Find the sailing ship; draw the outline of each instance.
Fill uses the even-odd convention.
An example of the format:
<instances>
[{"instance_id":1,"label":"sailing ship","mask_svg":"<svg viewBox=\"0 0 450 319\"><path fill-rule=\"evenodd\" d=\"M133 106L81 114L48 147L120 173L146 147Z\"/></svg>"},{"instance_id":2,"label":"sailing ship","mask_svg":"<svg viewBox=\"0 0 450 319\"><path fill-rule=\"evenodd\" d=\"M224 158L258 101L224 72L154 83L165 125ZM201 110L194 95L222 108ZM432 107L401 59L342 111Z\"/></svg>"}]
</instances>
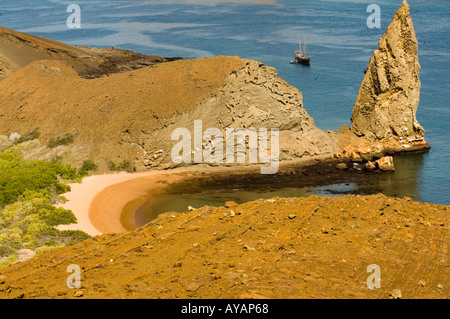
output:
<instances>
[{"instance_id":1,"label":"sailing ship","mask_svg":"<svg viewBox=\"0 0 450 319\"><path fill-rule=\"evenodd\" d=\"M300 63L301 64L310 64L310 61L311 57L309 56L307 56L306 46L306 42L307 41L303 40L303 51L302 48L302 43L300 39L299 50L296 50L294 54L295 60L289 62L292 64Z\"/></svg>"}]
</instances>

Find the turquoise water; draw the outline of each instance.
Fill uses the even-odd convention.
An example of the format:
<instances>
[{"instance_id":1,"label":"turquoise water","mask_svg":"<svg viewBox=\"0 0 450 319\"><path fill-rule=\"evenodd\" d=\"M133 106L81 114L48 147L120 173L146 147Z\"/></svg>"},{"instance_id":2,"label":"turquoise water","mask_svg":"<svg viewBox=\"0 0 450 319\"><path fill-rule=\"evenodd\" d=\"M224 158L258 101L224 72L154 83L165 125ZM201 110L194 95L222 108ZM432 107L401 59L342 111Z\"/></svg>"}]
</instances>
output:
<instances>
[{"instance_id":1,"label":"turquoise water","mask_svg":"<svg viewBox=\"0 0 450 319\"><path fill-rule=\"evenodd\" d=\"M402 1L375 1L381 7L381 29L369 29L366 24L368 6L373 1L286 1L282 0L273 5L228 3L212 4L206 1L76 1L82 10L81 29L68 29L65 22L69 14L65 10L72 1L45 0L39 1L17 0L0 3L0 25L17 30L34 34L77 45L124 48L147 54L198 58L219 55L235 55L260 61L277 69L279 75L301 91L304 97L304 106L320 128L336 130L343 124L349 125L351 113L362 78L370 57L378 45L378 40L384 32ZM410 185L413 178L414 193L409 196L421 201L450 205L450 170L446 167L450 153L449 140L450 111L447 97L450 87L450 36L448 29L450 22L450 1L410 0L411 12L419 45L419 58L421 65L421 98L417 118L426 131L426 138L432 148L430 152L417 156L412 155L408 160L411 171L400 169L395 174L399 194L407 194L412 191ZM305 36L312 59L310 66L288 64L301 36Z\"/></svg>"}]
</instances>

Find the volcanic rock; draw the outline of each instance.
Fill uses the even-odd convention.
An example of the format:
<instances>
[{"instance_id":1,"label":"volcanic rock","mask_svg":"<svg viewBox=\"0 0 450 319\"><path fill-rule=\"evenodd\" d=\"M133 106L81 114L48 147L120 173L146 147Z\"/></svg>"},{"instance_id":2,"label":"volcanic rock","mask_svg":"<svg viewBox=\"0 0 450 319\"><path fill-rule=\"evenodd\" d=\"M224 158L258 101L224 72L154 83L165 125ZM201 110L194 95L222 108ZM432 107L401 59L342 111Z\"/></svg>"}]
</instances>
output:
<instances>
[{"instance_id":1,"label":"volcanic rock","mask_svg":"<svg viewBox=\"0 0 450 319\"><path fill-rule=\"evenodd\" d=\"M377 164L378 168L382 170L383 171L394 171L395 169L394 164L393 157L389 156L387 156L380 159L375 162Z\"/></svg>"},{"instance_id":2,"label":"volcanic rock","mask_svg":"<svg viewBox=\"0 0 450 319\"><path fill-rule=\"evenodd\" d=\"M390 138L414 141L423 139L424 130L416 119L416 113L419 102L420 88L419 72L420 68L418 57L418 43L415 33L407 2L403 0L403 3L396 13L386 32L379 41L379 48L374 52L359 91L352 115L351 124L352 131L358 136L363 136L371 141L380 140L388 141Z\"/></svg>"},{"instance_id":3,"label":"volcanic rock","mask_svg":"<svg viewBox=\"0 0 450 319\"><path fill-rule=\"evenodd\" d=\"M77 46L73 46L53 40L0 27L0 80L5 78L31 63L40 60L59 60L66 61L81 77L88 78L94 78L116 73L137 69L158 63L171 61L178 58L163 58L159 56L138 54L128 50L123 50L111 48L96 48Z\"/></svg>"},{"instance_id":4,"label":"volcanic rock","mask_svg":"<svg viewBox=\"0 0 450 319\"><path fill-rule=\"evenodd\" d=\"M172 219L172 213L160 214L157 219L134 231L122 234L106 234L92 238L75 245L53 250L0 270L0 276L5 276L12 288L9 293L4 285L0 285L0 299L20 297L40 299L45 298L129 299L152 298L164 299L173 297L190 299L213 298L234 299L249 293L276 299L298 298L302 299L331 298L361 299L376 298L405 298L422 299L448 299L447 286L442 289L431 288L448 281L447 247L443 243L447 242L449 214L446 206L418 202L405 198L389 198L383 195L334 197L312 196L305 198L274 198L269 201L262 199L241 204L235 210L242 213L232 218L221 218L230 208L205 206L193 212L180 213L177 219ZM375 260L381 265L386 279L377 291L368 289L364 282L368 276L367 267ZM82 266L81 282L83 295L77 297L67 285L67 265L74 263ZM418 286L417 281L427 278L426 287ZM192 232L188 227L198 227ZM407 224L411 227L395 227ZM421 218L425 223L416 223ZM295 213L295 219L288 218ZM194 243L200 244L196 249Z\"/></svg>"},{"instance_id":5,"label":"volcanic rock","mask_svg":"<svg viewBox=\"0 0 450 319\"><path fill-rule=\"evenodd\" d=\"M107 160L117 163L127 160L139 170L161 167L166 168L176 166L171 156L171 150L178 141L172 141L172 132L178 128L186 128L194 137L194 120L202 120L202 129L219 128L225 137L225 128L267 128L269 138L271 128L279 129L281 160L331 155L336 149L334 135L317 128L303 106L302 93L277 76L276 70L256 61L232 57L220 57L168 62L141 69L89 80L81 78L67 62L52 60L35 61L0 82L0 134L9 135L14 132L24 134L38 126L40 131L40 138L45 142L62 134L78 132L70 152L72 158L84 156L95 161L101 171L107 170ZM202 152L193 148L192 152Z\"/></svg>"},{"instance_id":6,"label":"volcanic rock","mask_svg":"<svg viewBox=\"0 0 450 319\"><path fill-rule=\"evenodd\" d=\"M375 163L370 161L368 161L365 165L364 167L366 171L374 171L376 168L377 167Z\"/></svg>"}]
</instances>

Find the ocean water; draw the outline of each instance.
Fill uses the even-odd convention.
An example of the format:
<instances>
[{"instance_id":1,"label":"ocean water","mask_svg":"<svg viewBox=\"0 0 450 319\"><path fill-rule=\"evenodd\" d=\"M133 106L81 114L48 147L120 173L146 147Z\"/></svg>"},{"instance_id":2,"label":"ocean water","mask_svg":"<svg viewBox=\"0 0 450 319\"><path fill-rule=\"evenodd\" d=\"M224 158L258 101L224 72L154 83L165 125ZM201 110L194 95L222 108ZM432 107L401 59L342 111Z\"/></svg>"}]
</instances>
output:
<instances>
[{"instance_id":1,"label":"ocean water","mask_svg":"<svg viewBox=\"0 0 450 319\"><path fill-rule=\"evenodd\" d=\"M123 48L146 54L192 58L209 57L219 55L235 55L260 61L277 69L279 75L302 92L305 107L319 128L336 130L343 124L350 125L351 113L360 84L372 53L378 46L378 41L403 1L369 0L335 0L311 1L277 0L272 4L191 0L154 1L52 0L16 0L0 2L0 25L9 28L77 45ZM384 193L391 194L393 184L398 193L421 201L450 205L450 171L448 167L450 152L450 111L448 95L450 87L450 0L410 0L411 14L419 44L419 59L421 66L421 100L417 115L418 120L426 131L426 139L433 148L427 153L396 159L397 172L385 180L378 179L376 183L385 183ZM288 64L303 35L306 39L308 52L312 57L310 66ZM68 16L67 5L77 3L81 9L81 29L68 29L66 22ZM381 10L381 28L369 28L366 23L368 17L367 6L373 3L379 5Z\"/></svg>"}]
</instances>

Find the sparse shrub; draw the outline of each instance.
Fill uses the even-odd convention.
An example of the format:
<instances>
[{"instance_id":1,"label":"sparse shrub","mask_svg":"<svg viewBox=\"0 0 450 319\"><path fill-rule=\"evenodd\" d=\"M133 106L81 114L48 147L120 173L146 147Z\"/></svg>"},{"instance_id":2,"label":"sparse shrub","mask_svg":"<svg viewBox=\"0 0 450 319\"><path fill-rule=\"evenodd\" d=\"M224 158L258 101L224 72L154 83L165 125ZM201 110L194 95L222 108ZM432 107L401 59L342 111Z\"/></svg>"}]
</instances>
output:
<instances>
[{"instance_id":1,"label":"sparse shrub","mask_svg":"<svg viewBox=\"0 0 450 319\"><path fill-rule=\"evenodd\" d=\"M56 67L48 67L47 65L41 64L37 66L44 70L48 71L55 74L60 74L60 68Z\"/></svg>"},{"instance_id":2,"label":"sparse shrub","mask_svg":"<svg viewBox=\"0 0 450 319\"><path fill-rule=\"evenodd\" d=\"M92 160L86 160L84 161L83 161L82 165L78 171L78 174L83 177L89 175L89 172L92 171L96 171L98 167L97 166Z\"/></svg>"},{"instance_id":3,"label":"sparse shrub","mask_svg":"<svg viewBox=\"0 0 450 319\"><path fill-rule=\"evenodd\" d=\"M126 160L125 160L119 164L115 164L113 161L109 160L107 162L108 168L112 171L125 171L130 173L135 172L136 172L136 168L130 161Z\"/></svg>"},{"instance_id":4,"label":"sparse shrub","mask_svg":"<svg viewBox=\"0 0 450 319\"><path fill-rule=\"evenodd\" d=\"M60 225L68 225L74 223L77 221L74 215L71 211L61 208L52 209L55 207L53 205L51 209L42 209L38 211L39 216L49 225L53 226Z\"/></svg>"},{"instance_id":5,"label":"sparse shrub","mask_svg":"<svg viewBox=\"0 0 450 319\"><path fill-rule=\"evenodd\" d=\"M117 171L118 169L117 170L117 165L111 160L107 160L107 165L109 170L112 171Z\"/></svg>"},{"instance_id":6,"label":"sparse shrub","mask_svg":"<svg viewBox=\"0 0 450 319\"><path fill-rule=\"evenodd\" d=\"M0 257L5 256L10 256L10 255L15 253L16 251L16 249L13 249L13 248L6 245L0 245Z\"/></svg>"},{"instance_id":7,"label":"sparse shrub","mask_svg":"<svg viewBox=\"0 0 450 319\"><path fill-rule=\"evenodd\" d=\"M0 269L4 268L11 265L11 264L15 263L18 259L19 258L15 255L10 255L4 260L0 262Z\"/></svg>"},{"instance_id":8,"label":"sparse shrub","mask_svg":"<svg viewBox=\"0 0 450 319\"><path fill-rule=\"evenodd\" d=\"M40 137L39 126L32 131L25 134L19 138L14 140L14 145L22 143L26 141L34 140Z\"/></svg>"},{"instance_id":9,"label":"sparse shrub","mask_svg":"<svg viewBox=\"0 0 450 319\"><path fill-rule=\"evenodd\" d=\"M25 243L24 244L24 248L34 250L36 249L36 244L33 242L27 242Z\"/></svg>"},{"instance_id":10,"label":"sparse shrub","mask_svg":"<svg viewBox=\"0 0 450 319\"><path fill-rule=\"evenodd\" d=\"M67 145L73 143L75 138L73 134L67 133L68 134L64 134L51 139L48 141L47 145L49 148L53 148L62 145Z\"/></svg>"},{"instance_id":11,"label":"sparse shrub","mask_svg":"<svg viewBox=\"0 0 450 319\"><path fill-rule=\"evenodd\" d=\"M79 230L65 230L59 232L59 237L64 239L67 240L67 245L70 245L78 243L87 239L91 238L91 236L84 232Z\"/></svg>"},{"instance_id":12,"label":"sparse shrub","mask_svg":"<svg viewBox=\"0 0 450 319\"><path fill-rule=\"evenodd\" d=\"M35 252L37 256L38 255L42 254L44 253L55 249L58 248L65 247L62 245L60 246L44 246L37 248Z\"/></svg>"},{"instance_id":13,"label":"sparse shrub","mask_svg":"<svg viewBox=\"0 0 450 319\"><path fill-rule=\"evenodd\" d=\"M134 172L136 171L136 169L132 163L127 160L126 160L122 162L118 165L118 170L121 171Z\"/></svg>"}]
</instances>

